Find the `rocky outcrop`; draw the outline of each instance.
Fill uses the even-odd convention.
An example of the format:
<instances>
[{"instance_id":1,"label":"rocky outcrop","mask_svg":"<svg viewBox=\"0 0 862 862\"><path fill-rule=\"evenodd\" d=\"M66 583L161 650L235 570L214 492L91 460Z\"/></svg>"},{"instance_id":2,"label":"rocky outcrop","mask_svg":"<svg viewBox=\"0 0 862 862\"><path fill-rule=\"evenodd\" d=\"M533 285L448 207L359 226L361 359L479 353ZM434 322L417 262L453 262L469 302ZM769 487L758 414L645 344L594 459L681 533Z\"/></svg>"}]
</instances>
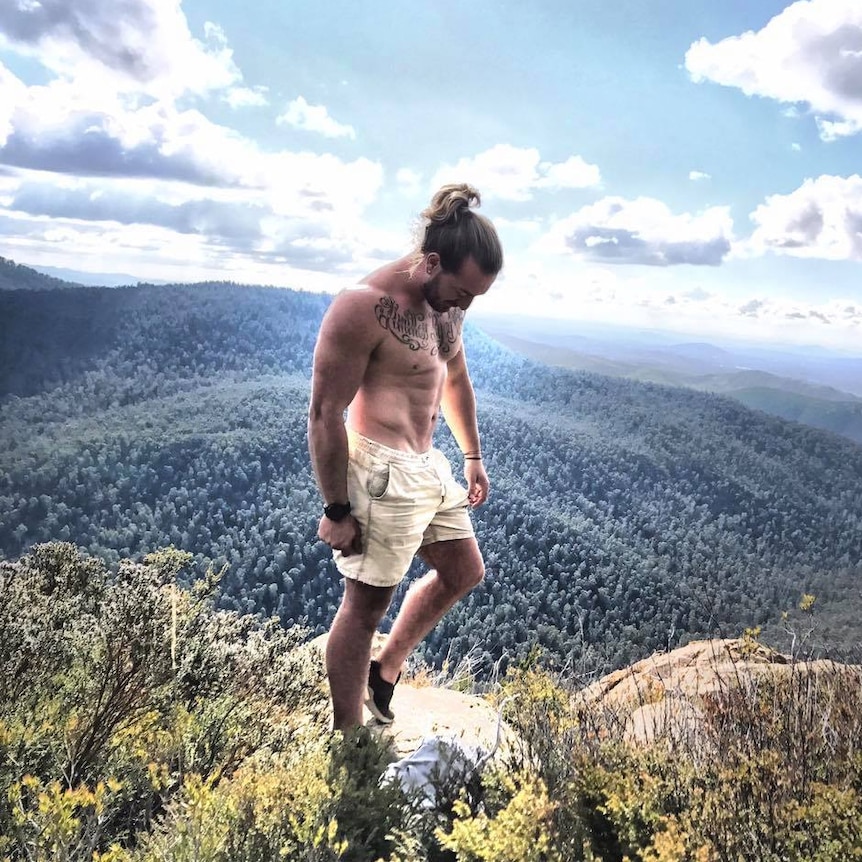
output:
<instances>
[{"instance_id":1,"label":"rocky outcrop","mask_svg":"<svg viewBox=\"0 0 862 862\"><path fill-rule=\"evenodd\" d=\"M611 673L573 694L573 705L584 721L599 731L641 745L660 739L708 745L708 718L715 715L715 705L741 693L749 706L756 701L758 692L783 681L812 701L827 705L837 692L852 693L862 708L862 666L841 664L830 660L798 661L750 639L714 639L697 641L669 652L657 653L626 668ZM421 674L414 678L406 677L397 685L392 705L397 718L391 726L381 727L367 714L368 724L391 739L394 753L400 757L415 750L424 738L431 736L456 737L467 745L493 749L497 737L498 713L484 698L432 684ZM513 730L502 724L502 740L504 748L514 742ZM322 660L326 634L310 642ZM372 652L378 652L386 637L378 634Z\"/></svg>"},{"instance_id":2,"label":"rocky outcrop","mask_svg":"<svg viewBox=\"0 0 862 862\"><path fill-rule=\"evenodd\" d=\"M422 675L412 678L406 675L396 687L391 707L397 717L391 726L380 726L366 711L367 725L391 740L393 752L400 757L416 750L423 739L429 736L455 737L468 746L478 746L489 752L494 747L498 725L498 714L488 702L480 697L451 689L432 685ZM319 651L322 661L327 635L323 634L311 642L311 647ZM376 653L385 641L385 636L377 634L372 651Z\"/></svg>"},{"instance_id":3,"label":"rocky outcrop","mask_svg":"<svg viewBox=\"0 0 862 862\"><path fill-rule=\"evenodd\" d=\"M862 686L862 666L841 664L830 660L799 661L749 639L711 639L696 641L667 653L658 653L627 668L613 672L580 691L575 698L578 708L588 714L599 715L605 725L620 725L626 739L638 743L647 743L661 737L673 739L698 735L703 727L704 711L708 704L736 692L753 693L764 681L803 684L812 698L828 697L838 689L859 691Z\"/></svg>"}]
</instances>

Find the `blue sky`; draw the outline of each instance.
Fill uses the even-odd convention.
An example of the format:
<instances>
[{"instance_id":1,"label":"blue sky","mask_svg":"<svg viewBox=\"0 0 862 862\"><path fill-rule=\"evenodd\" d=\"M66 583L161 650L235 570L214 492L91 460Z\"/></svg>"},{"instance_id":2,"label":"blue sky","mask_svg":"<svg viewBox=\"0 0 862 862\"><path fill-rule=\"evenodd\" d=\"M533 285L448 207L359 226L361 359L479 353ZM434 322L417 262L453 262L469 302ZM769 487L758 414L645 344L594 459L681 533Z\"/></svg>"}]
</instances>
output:
<instances>
[{"instance_id":1,"label":"blue sky","mask_svg":"<svg viewBox=\"0 0 862 862\"><path fill-rule=\"evenodd\" d=\"M671 329L704 338L724 336L829 346L862 354L862 4L857 0L712 0L576 0L526 3L443 0L428 4L210 0L7 0L0 5L0 254L25 264L154 280L220 279L334 291L409 249L415 217L442 181L474 182L505 243L506 269L479 309Z\"/></svg>"}]
</instances>

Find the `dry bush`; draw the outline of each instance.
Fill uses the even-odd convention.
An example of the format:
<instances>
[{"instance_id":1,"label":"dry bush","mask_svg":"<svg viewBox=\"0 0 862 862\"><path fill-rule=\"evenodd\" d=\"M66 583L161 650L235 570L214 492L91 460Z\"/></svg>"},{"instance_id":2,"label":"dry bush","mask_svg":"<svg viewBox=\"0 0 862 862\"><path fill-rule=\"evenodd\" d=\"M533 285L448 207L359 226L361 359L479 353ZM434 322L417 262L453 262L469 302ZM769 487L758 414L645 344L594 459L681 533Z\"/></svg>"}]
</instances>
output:
<instances>
[{"instance_id":1,"label":"dry bush","mask_svg":"<svg viewBox=\"0 0 862 862\"><path fill-rule=\"evenodd\" d=\"M533 668L515 672L504 682L503 691L518 698L518 706L508 714L524 743L512 766L536 768L556 806L554 813L555 850L568 859L655 860L833 862L862 856L862 667L812 663L790 658L784 666L753 673L741 663L706 693L686 699L689 709L679 709L680 692L661 698L652 684L645 685L628 705L584 700L576 681L556 679ZM659 717L648 741L638 744L632 739L632 711L646 705Z\"/></svg>"}]
</instances>

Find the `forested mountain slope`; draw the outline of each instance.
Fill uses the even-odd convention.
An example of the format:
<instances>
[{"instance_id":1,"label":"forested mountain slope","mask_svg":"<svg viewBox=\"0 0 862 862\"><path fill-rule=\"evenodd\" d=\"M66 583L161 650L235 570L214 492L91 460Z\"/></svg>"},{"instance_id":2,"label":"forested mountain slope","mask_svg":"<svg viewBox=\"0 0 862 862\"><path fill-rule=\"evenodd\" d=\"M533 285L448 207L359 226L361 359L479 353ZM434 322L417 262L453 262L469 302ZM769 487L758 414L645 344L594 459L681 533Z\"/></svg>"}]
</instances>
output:
<instances>
[{"instance_id":1,"label":"forested mountain slope","mask_svg":"<svg viewBox=\"0 0 862 862\"><path fill-rule=\"evenodd\" d=\"M593 652L616 665L690 635L732 633L775 618L808 591L828 600L858 601L862 536L862 453L857 445L749 410L733 401L707 394L549 368L514 355L475 330L467 331L467 357L479 394L483 444L493 484L491 501L475 516L488 567L487 582L451 613L425 644L425 658L437 663L472 652L486 663L522 654L536 641L563 663ZM13 558L37 541L67 539L112 561L172 543L226 568L221 605L279 615L285 622L305 618L318 633L330 624L341 590L326 548L315 537L320 504L306 455L305 419L312 348L328 297L227 284L0 292L0 553ZM841 631L845 643L859 643L858 627ZM452 451L451 438L441 429L439 444Z\"/></svg>"},{"instance_id":2,"label":"forested mountain slope","mask_svg":"<svg viewBox=\"0 0 862 862\"><path fill-rule=\"evenodd\" d=\"M13 261L0 256L0 290L39 290L78 287L76 283L69 282L40 273L27 266L17 264Z\"/></svg>"},{"instance_id":3,"label":"forested mountain slope","mask_svg":"<svg viewBox=\"0 0 862 862\"><path fill-rule=\"evenodd\" d=\"M748 407L835 433L862 445L862 398L833 387L755 370L708 371L708 364L699 365L694 358L670 355L675 363L660 355L650 364L651 357L648 352L637 361L626 356L596 355L555 344L548 344L522 337L491 326L490 331L493 337L516 352L541 363L574 370L591 372L677 387L684 387L730 396Z\"/></svg>"}]
</instances>

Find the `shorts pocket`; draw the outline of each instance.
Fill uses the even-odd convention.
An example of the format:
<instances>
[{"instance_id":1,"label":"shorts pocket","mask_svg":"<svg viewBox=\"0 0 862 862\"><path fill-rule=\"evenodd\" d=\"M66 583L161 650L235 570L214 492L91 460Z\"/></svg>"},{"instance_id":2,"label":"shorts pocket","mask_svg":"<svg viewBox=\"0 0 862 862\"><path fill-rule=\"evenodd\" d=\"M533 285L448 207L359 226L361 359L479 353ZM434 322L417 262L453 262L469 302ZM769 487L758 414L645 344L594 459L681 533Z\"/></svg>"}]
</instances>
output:
<instances>
[{"instance_id":1,"label":"shorts pocket","mask_svg":"<svg viewBox=\"0 0 862 862\"><path fill-rule=\"evenodd\" d=\"M389 487L391 470L389 464L378 464L369 470L366 485L366 490L370 499L381 499L386 493Z\"/></svg>"}]
</instances>

